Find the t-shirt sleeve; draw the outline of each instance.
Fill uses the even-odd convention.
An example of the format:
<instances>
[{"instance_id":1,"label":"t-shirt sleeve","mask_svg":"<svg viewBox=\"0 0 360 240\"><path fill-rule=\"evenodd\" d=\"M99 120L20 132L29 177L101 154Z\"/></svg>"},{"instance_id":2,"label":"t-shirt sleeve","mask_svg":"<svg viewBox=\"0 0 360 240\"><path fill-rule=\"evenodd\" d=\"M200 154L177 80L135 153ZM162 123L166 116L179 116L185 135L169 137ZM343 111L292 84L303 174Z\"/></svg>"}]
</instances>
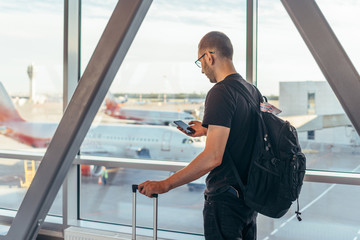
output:
<instances>
[{"instance_id":1,"label":"t-shirt sleeve","mask_svg":"<svg viewBox=\"0 0 360 240\"><path fill-rule=\"evenodd\" d=\"M208 125L217 125L226 127L230 128L235 109L235 102L233 98L224 86L220 84L216 85L208 92L205 103L205 109L203 121L202 123L203 127L208 127Z\"/></svg>"}]
</instances>

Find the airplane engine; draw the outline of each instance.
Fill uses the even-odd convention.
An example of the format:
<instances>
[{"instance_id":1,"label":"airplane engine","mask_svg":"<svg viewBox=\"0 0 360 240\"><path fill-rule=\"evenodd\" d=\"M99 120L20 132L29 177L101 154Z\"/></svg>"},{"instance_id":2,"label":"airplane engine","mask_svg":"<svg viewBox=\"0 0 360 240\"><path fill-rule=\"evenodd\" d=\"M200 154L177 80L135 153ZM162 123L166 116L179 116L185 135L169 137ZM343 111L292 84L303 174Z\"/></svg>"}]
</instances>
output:
<instances>
[{"instance_id":1,"label":"airplane engine","mask_svg":"<svg viewBox=\"0 0 360 240\"><path fill-rule=\"evenodd\" d=\"M149 159L151 158L150 154L150 150L146 148L142 148L138 150L137 149L137 154L139 158L149 158Z\"/></svg>"},{"instance_id":2,"label":"airplane engine","mask_svg":"<svg viewBox=\"0 0 360 240\"><path fill-rule=\"evenodd\" d=\"M97 177L101 175L103 171L103 170L102 166L90 165L81 165L81 175L84 176L93 176Z\"/></svg>"}]
</instances>

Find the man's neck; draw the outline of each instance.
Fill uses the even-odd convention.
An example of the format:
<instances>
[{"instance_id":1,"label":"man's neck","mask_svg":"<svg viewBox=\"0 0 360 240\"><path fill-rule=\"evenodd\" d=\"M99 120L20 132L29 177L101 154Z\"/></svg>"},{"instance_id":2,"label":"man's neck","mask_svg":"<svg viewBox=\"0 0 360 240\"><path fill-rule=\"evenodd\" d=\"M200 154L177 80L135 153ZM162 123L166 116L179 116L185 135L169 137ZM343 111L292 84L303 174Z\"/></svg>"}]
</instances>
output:
<instances>
[{"instance_id":1,"label":"man's neck","mask_svg":"<svg viewBox=\"0 0 360 240\"><path fill-rule=\"evenodd\" d=\"M232 74L236 74L237 72L232 63L231 64L227 64L223 66L221 67L223 68L219 68L220 70L216 74L216 78L217 82L219 82L223 80L228 76Z\"/></svg>"}]
</instances>

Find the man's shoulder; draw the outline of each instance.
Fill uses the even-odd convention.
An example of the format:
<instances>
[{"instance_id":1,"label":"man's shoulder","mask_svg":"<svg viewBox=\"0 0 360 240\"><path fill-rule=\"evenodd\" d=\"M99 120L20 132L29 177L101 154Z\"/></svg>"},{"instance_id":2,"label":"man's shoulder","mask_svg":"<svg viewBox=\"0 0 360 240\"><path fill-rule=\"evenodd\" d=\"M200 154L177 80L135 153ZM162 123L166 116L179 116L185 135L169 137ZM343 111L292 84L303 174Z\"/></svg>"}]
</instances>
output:
<instances>
[{"instance_id":1,"label":"man's shoulder","mask_svg":"<svg viewBox=\"0 0 360 240\"><path fill-rule=\"evenodd\" d=\"M239 74L238 76L231 76L230 78L224 79L223 84L233 95L238 95L236 96L242 95L237 88L241 86L238 85L243 85L248 90L251 95L255 97L255 99L259 99L261 102L262 96L262 95L256 86L242 78Z\"/></svg>"},{"instance_id":2,"label":"man's shoulder","mask_svg":"<svg viewBox=\"0 0 360 240\"><path fill-rule=\"evenodd\" d=\"M222 81L217 83L213 86L212 86L210 90L209 90L207 95L210 96L217 95L215 96L220 95L222 95L227 93L227 88L222 82L224 81Z\"/></svg>"}]
</instances>

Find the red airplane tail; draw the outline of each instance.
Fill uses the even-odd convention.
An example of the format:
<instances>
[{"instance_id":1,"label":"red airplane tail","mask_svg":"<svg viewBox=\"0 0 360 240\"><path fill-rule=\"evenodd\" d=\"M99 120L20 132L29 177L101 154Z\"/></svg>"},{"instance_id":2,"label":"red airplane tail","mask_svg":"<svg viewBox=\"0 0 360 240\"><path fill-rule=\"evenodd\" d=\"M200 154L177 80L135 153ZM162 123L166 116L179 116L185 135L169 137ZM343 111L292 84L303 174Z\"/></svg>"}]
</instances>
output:
<instances>
[{"instance_id":1,"label":"red airplane tail","mask_svg":"<svg viewBox=\"0 0 360 240\"><path fill-rule=\"evenodd\" d=\"M110 93L108 93L105 100L106 107L106 111L114 112L118 110L120 108L120 104L116 101L115 97Z\"/></svg>"},{"instance_id":2,"label":"red airplane tail","mask_svg":"<svg viewBox=\"0 0 360 240\"><path fill-rule=\"evenodd\" d=\"M2 83L0 81L0 122L15 121L24 121L24 120L20 115L16 109L9 95L5 89Z\"/></svg>"},{"instance_id":3,"label":"red airplane tail","mask_svg":"<svg viewBox=\"0 0 360 240\"><path fill-rule=\"evenodd\" d=\"M105 103L106 107L105 112L106 114L113 117L120 118L119 116L120 110L123 104L127 102L127 96L123 97L120 99L115 98L109 91L105 99Z\"/></svg>"}]
</instances>

